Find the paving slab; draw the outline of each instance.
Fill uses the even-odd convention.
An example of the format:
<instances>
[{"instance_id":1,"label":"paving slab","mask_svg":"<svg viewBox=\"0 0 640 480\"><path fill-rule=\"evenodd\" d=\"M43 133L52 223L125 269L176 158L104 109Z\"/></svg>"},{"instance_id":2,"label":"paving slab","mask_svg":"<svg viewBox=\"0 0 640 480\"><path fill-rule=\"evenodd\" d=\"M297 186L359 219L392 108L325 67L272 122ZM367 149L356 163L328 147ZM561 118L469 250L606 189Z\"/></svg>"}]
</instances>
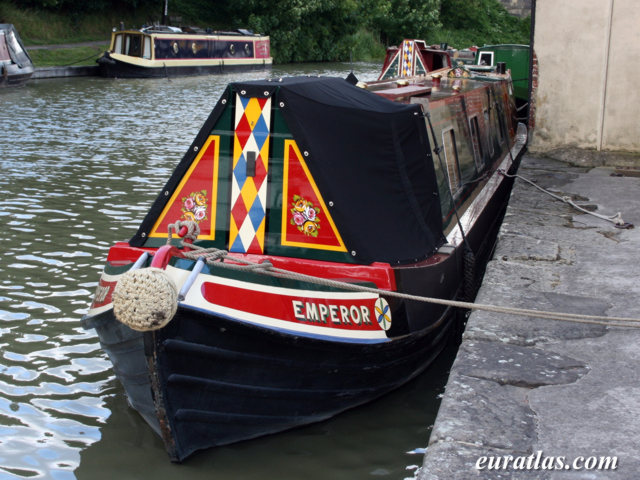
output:
<instances>
[{"instance_id":1,"label":"paving slab","mask_svg":"<svg viewBox=\"0 0 640 480\"><path fill-rule=\"evenodd\" d=\"M640 328L569 322L479 311L470 315L421 467L416 476L417 480L494 479L640 479ZM639 228L618 230L613 224L580 211L544 193L520 179L516 179L493 259L489 263L476 303L592 315L640 318L640 177L618 176L613 167L592 168L526 155L518 173L560 197L569 197L587 210L610 216L621 211L623 219Z\"/></svg>"}]
</instances>

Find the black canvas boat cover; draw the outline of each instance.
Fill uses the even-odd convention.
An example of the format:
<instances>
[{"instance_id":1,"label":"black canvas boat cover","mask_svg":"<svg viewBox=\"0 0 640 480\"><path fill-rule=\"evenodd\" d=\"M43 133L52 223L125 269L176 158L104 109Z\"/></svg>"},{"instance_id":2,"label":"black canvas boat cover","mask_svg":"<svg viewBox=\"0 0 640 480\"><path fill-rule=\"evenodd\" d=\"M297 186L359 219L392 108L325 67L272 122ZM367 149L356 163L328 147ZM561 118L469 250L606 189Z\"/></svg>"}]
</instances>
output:
<instances>
[{"instance_id":1,"label":"black canvas boat cover","mask_svg":"<svg viewBox=\"0 0 640 480\"><path fill-rule=\"evenodd\" d=\"M246 97L271 97L273 108L279 109L293 137L304 154L305 161L328 207L352 260L361 264L380 262L404 264L421 260L431 255L445 242L437 183L424 118L419 105L396 103L354 86L352 82L340 78L306 77L294 77L234 83L229 86L216 106L192 145L201 145L226 108L233 102L227 101L237 94ZM167 199L161 194L130 244L141 245ZM165 188L171 191L191 162L188 152Z\"/></svg>"},{"instance_id":2,"label":"black canvas boat cover","mask_svg":"<svg viewBox=\"0 0 640 480\"><path fill-rule=\"evenodd\" d=\"M348 247L358 262L367 263L372 262L407 263L430 256L444 241L439 196L424 118L420 106L395 103L338 78L298 77L275 81L260 81L232 84L236 92L245 91L247 96L261 96L266 91L275 92L276 102L301 150L309 152L305 160L325 200L332 202L331 214Z\"/></svg>"}]
</instances>

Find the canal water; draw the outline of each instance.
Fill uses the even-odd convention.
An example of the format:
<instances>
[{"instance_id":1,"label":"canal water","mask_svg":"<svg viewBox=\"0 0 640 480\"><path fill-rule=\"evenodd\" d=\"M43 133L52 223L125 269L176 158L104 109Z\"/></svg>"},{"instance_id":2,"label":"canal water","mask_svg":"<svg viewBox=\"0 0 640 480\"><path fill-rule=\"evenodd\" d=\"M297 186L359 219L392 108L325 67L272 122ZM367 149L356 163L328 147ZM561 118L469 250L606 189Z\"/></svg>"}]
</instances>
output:
<instances>
[{"instance_id":1,"label":"canal water","mask_svg":"<svg viewBox=\"0 0 640 480\"><path fill-rule=\"evenodd\" d=\"M110 245L116 241L129 239L210 112L227 83L243 78L264 78L265 72L178 79L119 80L95 78L33 80L23 88L0 90L0 479L120 480L210 479L347 480L413 478L428 438L455 349L452 345L427 372L405 387L372 404L350 411L329 421L285 433L200 453L181 465L170 464L161 441L127 404L125 396L93 331L84 331L79 321L89 305ZM318 74L345 77L351 70L362 80L375 80L381 65L357 63L274 67L271 76Z\"/></svg>"}]
</instances>

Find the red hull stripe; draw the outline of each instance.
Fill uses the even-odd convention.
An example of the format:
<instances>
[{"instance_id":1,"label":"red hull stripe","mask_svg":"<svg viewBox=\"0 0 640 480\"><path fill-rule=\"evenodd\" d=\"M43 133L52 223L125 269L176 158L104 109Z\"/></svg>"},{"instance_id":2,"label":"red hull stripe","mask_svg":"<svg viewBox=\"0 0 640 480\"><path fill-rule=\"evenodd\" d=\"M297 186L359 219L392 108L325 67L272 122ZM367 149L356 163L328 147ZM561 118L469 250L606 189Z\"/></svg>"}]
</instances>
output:
<instances>
[{"instance_id":1,"label":"red hull stripe","mask_svg":"<svg viewBox=\"0 0 640 480\"><path fill-rule=\"evenodd\" d=\"M359 338L366 339L386 339L386 334L377 321L375 303L379 297L373 294L345 292L327 292L271 287L216 277L207 276L201 285L200 292L207 305L198 305L193 288L184 303L208 309L215 313L266 326L326 336Z\"/></svg>"}]
</instances>

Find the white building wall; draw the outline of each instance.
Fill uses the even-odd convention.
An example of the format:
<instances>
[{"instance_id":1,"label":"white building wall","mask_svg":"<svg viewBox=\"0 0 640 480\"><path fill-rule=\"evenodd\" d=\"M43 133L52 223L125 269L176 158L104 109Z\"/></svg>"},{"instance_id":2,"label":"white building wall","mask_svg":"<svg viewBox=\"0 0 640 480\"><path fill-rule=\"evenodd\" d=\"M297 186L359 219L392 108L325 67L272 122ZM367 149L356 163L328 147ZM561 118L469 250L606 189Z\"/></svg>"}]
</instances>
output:
<instances>
[{"instance_id":1,"label":"white building wall","mask_svg":"<svg viewBox=\"0 0 640 480\"><path fill-rule=\"evenodd\" d=\"M542 152L558 148L571 147L600 150L640 152L640 123L637 116L640 110L640 89L638 83L640 76L640 10L638 0L536 0L534 46L538 59L538 85L535 94L536 109L535 126L530 145L530 150Z\"/></svg>"}]
</instances>

